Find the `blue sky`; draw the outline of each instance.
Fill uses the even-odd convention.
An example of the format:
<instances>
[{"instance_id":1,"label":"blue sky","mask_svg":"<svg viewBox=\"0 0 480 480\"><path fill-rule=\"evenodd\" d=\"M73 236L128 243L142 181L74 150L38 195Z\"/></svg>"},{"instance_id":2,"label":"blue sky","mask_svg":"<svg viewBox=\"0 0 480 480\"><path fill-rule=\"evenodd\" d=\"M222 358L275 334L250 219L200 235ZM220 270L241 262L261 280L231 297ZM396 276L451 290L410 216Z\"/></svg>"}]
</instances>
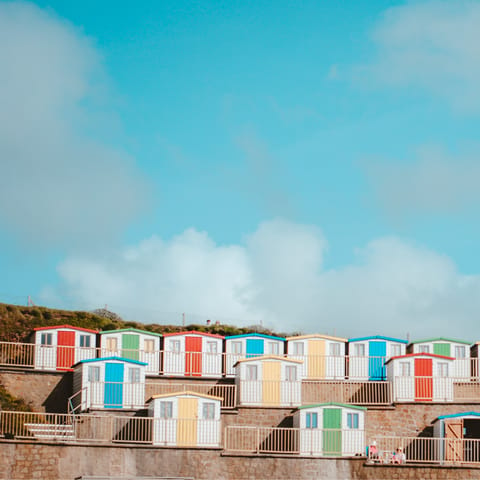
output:
<instances>
[{"instance_id":1,"label":"blue sky","mask_svg":"<svg viewBox=\"0 0 480 480\"><path fill-rule=\"evenodd\" d=\"M301 330L346 335L458 335L477 340L476 326L480 297L479 221L480 142L478 138L480 62L480 1L390 2L386 1L300 2L245 1L97 2L0 2L0 68L6 73L0 81L0 242L0 302L23 303L29 294L39 305L89 309L108 304L111 309L137 321L179 322L184 311L192 322L212 318L243 325L259 323L284 331Z\"/></svg>"}]
</instances>

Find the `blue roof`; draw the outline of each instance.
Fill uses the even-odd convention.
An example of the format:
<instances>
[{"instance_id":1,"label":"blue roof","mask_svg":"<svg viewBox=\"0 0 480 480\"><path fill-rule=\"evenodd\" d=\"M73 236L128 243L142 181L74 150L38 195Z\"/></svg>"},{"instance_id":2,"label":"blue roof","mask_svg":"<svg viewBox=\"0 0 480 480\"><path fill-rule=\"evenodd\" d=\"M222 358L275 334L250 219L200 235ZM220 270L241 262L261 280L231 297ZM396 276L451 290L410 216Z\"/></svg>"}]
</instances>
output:
<instances>
[{"instance_id":1,"label":"blue roof","mask_svg":"<svg viewBox=\"0 0 480 480\"><path fill-rule=\"evenodd\" d=\"M462 413L451 414L439 416L436 420L441 420L451 418L463 417L468 416L473 416L480 417L480 413L478 412L460 412Z\"/></svg>"},{"instance_id":2,"label":"blue roof","mask_svg":"<svg viewBox=\"0 0 480 480\"><path fill-rule=\"evenodd\" d=\"M135 360L120 357L112 356L110 357L105 357L89 359L81 360L74 365L74 366L79 364L82 363L89 363L99 361L104 361L113 360L136 364L145 366L148 365L147 363Z\"/></svg>"},{"instance_id":3,"label":"blue roof","mask_svg":"<svg viewBox=\"0 0 480 480\"><path fill-rule=\"evenodd\" d=\"M252 333L243 334L230 336L226 336L225 339L245 338L250 337L258 337L262 338L278 340L282 341L286 341L286 339L285 338L268 335L257 333L252 332Z\"/></svg>"},{"instance_id":4,"label":"blue roof","mask_svg":"<svg viewBox=\"0 0 480 480\"><path fill-rule=\"evenodd\" d=\"M384 340L398 343L402 343L406 344L409 342L406 340L390 337L377 335L375 336L371 336L361 337L351 338L347 341L350 342L361 341L372 340Z\"/></svg>"}]
</instances>

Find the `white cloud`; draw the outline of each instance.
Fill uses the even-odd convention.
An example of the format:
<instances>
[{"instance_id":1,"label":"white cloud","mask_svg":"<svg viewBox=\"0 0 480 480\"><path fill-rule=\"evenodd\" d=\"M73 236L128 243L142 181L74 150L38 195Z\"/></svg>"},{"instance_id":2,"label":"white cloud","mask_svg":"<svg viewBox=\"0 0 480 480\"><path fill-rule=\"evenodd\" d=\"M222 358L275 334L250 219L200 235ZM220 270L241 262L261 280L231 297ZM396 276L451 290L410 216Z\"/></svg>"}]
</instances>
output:
<instances>
[{"instance_id":1,"label":"white cloud","mask_svg":"<svg viewBox=\"0 0 480 480\"><path fill-rule=\"evenodd\" d=\"M363 167L382 208L391 216L419 215L428 214L451 214L466 210L477 210L480 203L480 152L461 155L453 155L437 147L423 147L418 149L415 160L407 162L393 161L372 161L364 163Z\"/></svg>"},{"instance_id":2,"label":"white cloud","mask_svg":"<svg viewBox=\"0 0 480 480\"><path fill-rule=\"evenodd\" d=\"M1 3L0 9L0 220L2 227L33 243L59 244L84 243L91 240L96 242L117 232L140 210L144 198L145 184L128 155L97 140L101 135L98 128L101 122L95 110L99 96L105 94L101 59L92 41L80 31L55 16L27 3Z\"/></svg>"},{"instance_id":3,"label":"white cloud","mask_svg":"<svg viewBox=\"0 0 480 480\"><path fill-rule=\"evenodd\" d=\"M180 312L187 312L187 321L205 321L208 317L243 326L261 321L279 331L321 332L349 336L372 334L396 335L404 338L408 332L417 338L424 335L447 335L471 338L475 330L480 303L480 276L462 276L449 258L392 237L376 239L357 251L355 263L336 269L328 269L323 266L328 244L321 231L314 227L276 220L263 223L241 245L219 246L205 233L189 230L166 242L157 237L153 237L127 249L115 252L108 259L71 257L58 267L63 286L56 292L83 305L99 306L105 303L134 320L180 323ZM164 312L177 312L166 317Z\"/></svg>"},{"instance_id":4,"label":"white cloud","mask_svg":"<svg viewBox=\"0 0 480 480\"><path fill-rule=\"evenodd\" d=\"M454 2L435 0L435 1L412 3L387 9L373 32L373 39L378 48L378 58L374 64L365 67L368 77L390 85L405 87L420 87L444 98L455 107L460 109L476 111L480 108L480 93L478 89L480 76L480 2L460 0Z\"/></svg>"}]
</instances>

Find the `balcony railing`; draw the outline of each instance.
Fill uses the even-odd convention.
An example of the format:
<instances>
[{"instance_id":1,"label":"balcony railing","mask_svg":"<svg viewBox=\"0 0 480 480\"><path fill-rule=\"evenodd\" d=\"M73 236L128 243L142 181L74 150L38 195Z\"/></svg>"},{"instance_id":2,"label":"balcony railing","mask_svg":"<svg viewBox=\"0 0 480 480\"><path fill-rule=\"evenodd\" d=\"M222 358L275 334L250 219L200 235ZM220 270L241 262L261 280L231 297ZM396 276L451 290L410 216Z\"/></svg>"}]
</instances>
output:
<instances>
[{"instance_id":1,"label":"balcony railing","mask_svg":"<svg viewBox=\"0 0 480 480\"><path fill-rule=\"evenodd\" d=\"M302 402L302 385L301 381L287 381L265 380L238 380L237 403L240 405L250 406L291 407L300 406Z\"/></svg>"}]
</instances>

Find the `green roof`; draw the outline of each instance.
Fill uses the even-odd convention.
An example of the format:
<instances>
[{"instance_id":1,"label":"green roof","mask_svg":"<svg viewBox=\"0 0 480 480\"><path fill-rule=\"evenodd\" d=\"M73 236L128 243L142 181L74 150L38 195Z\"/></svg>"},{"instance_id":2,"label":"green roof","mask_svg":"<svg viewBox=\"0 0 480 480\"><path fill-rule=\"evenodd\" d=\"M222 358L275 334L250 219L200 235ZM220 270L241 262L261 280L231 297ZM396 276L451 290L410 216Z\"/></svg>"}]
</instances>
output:
<instances>
[{"instance_id":1,"label":"green roof","mask_svg":"<svg viewBox=\"0 0 480 480\"><path fill-rule=\"evenodd\" d=\"M368 408L354 405L340 403L332 402L327 402L329 403L324 403L307 405L303 405L297 408L300 410L308 408L312 408L330 406L335 406L339 407L348 408L366 411L367 409Z\"/></svg>"},{"instance_id":2,"label":"green roof","mask_svg":"<svg viewBox=\"0 0 480 480\"><path fill-rule=\"evenodd\" d=\"M104 331L98 332L101 334L115 333L126 332L133 332L150 335L161 337L162 337L162 335L158 333L138 329L134 328L126 328L124 329L120 329Z\"/></svg>"},{"instance_id":3,"label":"green roof","mask_svg":"<svg viewBox=\"0 0 480 480\"><path fill-rule=\"evenodd\" d=\"M412 341L411 344L425 343L439 341L443 341L453 343L459 343L468 345L472 345L472 342L467 342L467 341L449 338L441 337L437 337L439 338L432 338L420 340Z\"/></svg>"}]
</instances>

